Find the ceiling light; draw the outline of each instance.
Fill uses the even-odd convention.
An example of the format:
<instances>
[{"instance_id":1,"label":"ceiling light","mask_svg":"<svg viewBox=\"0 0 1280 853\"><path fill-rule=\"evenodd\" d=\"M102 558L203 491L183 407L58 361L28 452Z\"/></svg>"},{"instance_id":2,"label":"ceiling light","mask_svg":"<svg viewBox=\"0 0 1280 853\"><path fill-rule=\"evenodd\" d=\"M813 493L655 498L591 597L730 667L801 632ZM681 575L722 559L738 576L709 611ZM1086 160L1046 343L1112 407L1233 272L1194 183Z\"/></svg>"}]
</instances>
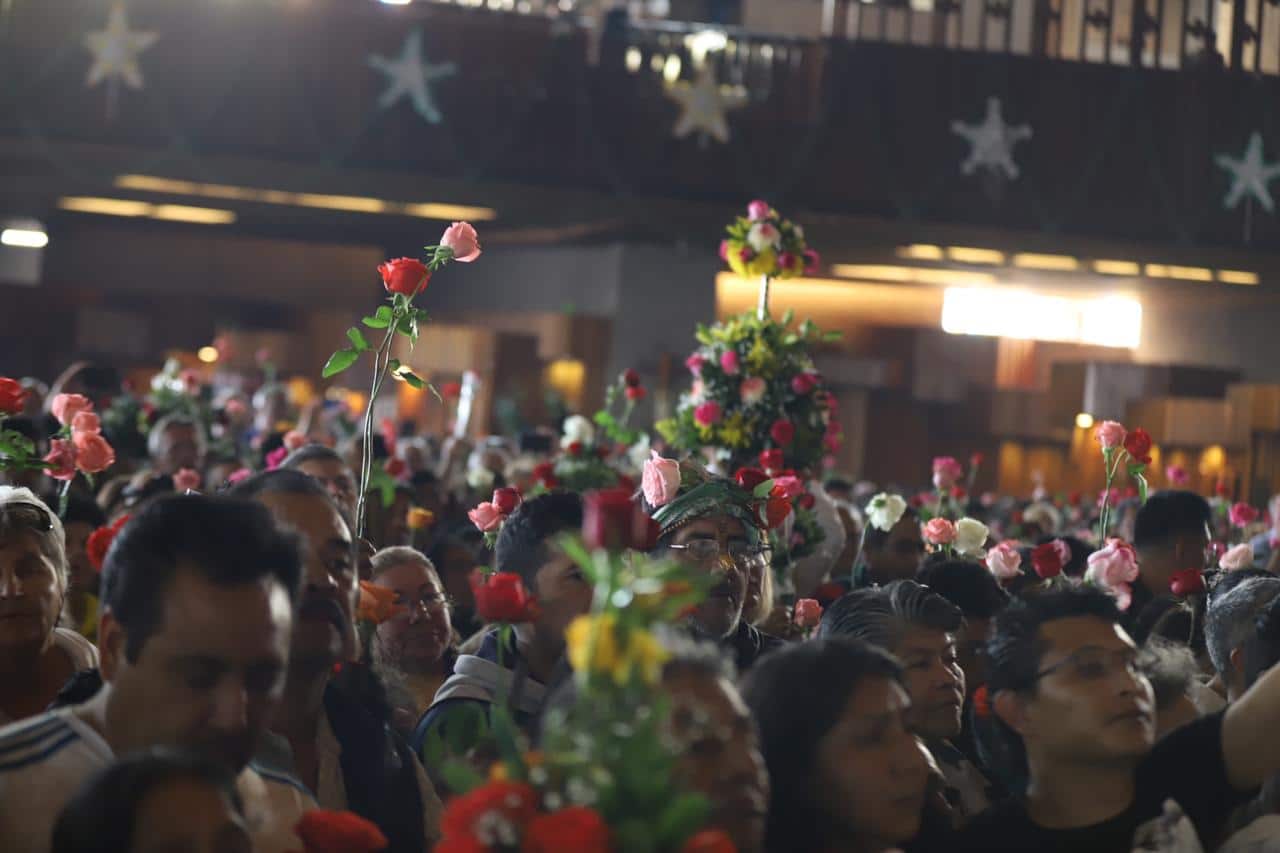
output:
<instances>
[{"instance_id":1,"label":"ceiling light","mask_svg":"<svg viewBox=\"0 0 1280 853\"><path fill-rule=\"evenodd\" d=\"M1260 284L1260 279L1257 273L1246 271L1224 270L1217 270L1217 277L1219 282L1230 284L1255 286Z\"/></svg>"},{"instance_id":2,"label":"ceiling light","mask_svg":"<svg viewBox=\"0 0 1280 853\"><path fill-rule=\"evenodd\" d=\"M944 253L942 247L929 244L913 244L898 248L896 253L899 257L918 260L940 261L944 259Z\"/></svg>"},{"instance_id":3,"label":"ceiling light","mask_svg":"<svg viewBox=\"0 0 1280 853\"><path fill-rule=\"evenodd\" d=\"M915 280L914 276L917 270L909 267L886 265L847 264L836 264L831 268L834 274L843 277L898 282L911 282Z\"/></svg>"},{"instance_id":4,"label":"ceiling light","mask_svg":"<svg viewBox=\"0 0 1280 853\"><path fill-rule=\"evenodd\" d=\"M1005 263L1005 256L1003 252L990 249L952 246L947 248L947 253L951 260L961 263L991 265L1001 265Z\"/></svg>"},{"instance_id":5,"label":"ceiling light","mask_svg":"<svg viewBox=\"0 0 1280 853\"><path fill-rule=\"evenodd\" d=\"M219 357L219 352L217 348L213 346L205 346L198 349L197 356L201 362L210 364L218 362Z\"/></svg>"},{"instance_id":6,"label":"ceiling light","mask_svg":"<svg viewBox=\"0 0 1280 853\"><path fill-rule=\"evenodd\" d=\"M1169 265L1167 269L1169 277L1180 280L1202 282L1209 282L1213 281L1213 273L1210 269L1204 268L1173 265Z\"/></svg>"},{"instance_id":7,"label":"ceiling light","mask_svg":"<svg viewBox=\"0 0 1280 853\"><path fill-rule=\"evenodd\" d=\"M1094 260L1092 264L1094 271L1100 274L1122 276L1141 276L1141 267L1137 262L1118 260Z\"/></svg>"},{"instance_id":8,"label":"ceiling light","mask_svg":"<svg viewBox=\"0 0 1280 853\"><path fill-rule=\"evenodd\" d=\"M12 247L25 248L44 248L49 242L47 233L42 230L23 228L7 228L0 232L0 244Z\"/></svg>"},{"instance_id":9,"label":"ceiling light","mask_svg":"<svg viewBox=\"0 0 1280 853\"><path fill-rule=\"evenodd\" d=\"M952 288L945 291L942 315L942 329L948 333L1085 344L1135 349L1140 341L1142 307L1135 299L1117 296L1091 299L1042 294L1032 291L1007 288Z\"/></svg>"},{"instance_id":10,"label":"ceiling light","mask_svg":"<svg viewBox=\"0 0 1280 853\"><path fill-rule=\"evenodd\" d=\"M1014 265L1021 268L1051 271L1075 271L1079 265L1078 260L1072 256L1049 254L1027 253L1019 253L1014 258Z\"/></svg>"},{"instance_id":11,"label":"ceiling light","mask_svg":"<svg viewBox=\"0 0 1280 853\"><path fill-rule=\"evenodd\" d=\"M1093 427L1094 423L1094 419L1092 415L1088 413L1083 412L1076 415L1075 420L1076 427L1083 430L1087 430Z\"/></svg>"},{"instance_id":12,"label":"ceiling light","mask_svg":"<svg viewBox=\"0 0 1280 853\"><path fill-rule=\"evenodd\" d=\"M236 222L236 214L230 210L180 205L160 204L124 199L68 196L60 198L57 205L61 209L74 212L127 217L139 217L199 224L230 224Z\"/></svg>"}]
</instances>

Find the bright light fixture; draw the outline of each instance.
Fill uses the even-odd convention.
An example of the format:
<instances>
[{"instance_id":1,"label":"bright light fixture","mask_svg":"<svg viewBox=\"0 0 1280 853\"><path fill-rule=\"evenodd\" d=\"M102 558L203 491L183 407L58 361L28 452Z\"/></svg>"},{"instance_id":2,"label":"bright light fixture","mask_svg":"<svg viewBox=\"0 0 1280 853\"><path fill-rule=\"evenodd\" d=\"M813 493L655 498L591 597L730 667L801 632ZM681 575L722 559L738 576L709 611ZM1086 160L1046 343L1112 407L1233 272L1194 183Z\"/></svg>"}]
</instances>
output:
<instances>
[{"instance_id":1,"label":"bright light fixture","mask_svg":"<svg viewBox=\"0 0 1280 853\"><path fill-rule=\"evenodd\" d=\"M381 3L389 5L408 5L412 0L380 0Z\"/></svg>"},{"instance_id":2,"label":"bright light fixture","mask_svg":"<svg viewBox=\"0 0 1280 853\"><path fill-rule=\"evenodd\" d=\"M127 174L116 176L115 187L129 190L247 202L322 209L369 214L397 215L448 221L462 220L475 221L490 221L497 218L496 210L486 207L433 202L427 203L398 202L369 197L332 194L296 192L231 185L194 182L147 175Z\"/></svg>"},{"instance_id":3,"label":"bright light fixture","mask_svg":"<svg viewBox=\"0 0 1280 853\"><path fill-rule=\"evenodd\" d=\"M1075 416L1075 426L1083 430L1087 430L1093 427L1095 421L1092 415L1085 412L1081 412Z\"/></svg>"},{"instance_id":4,"label":"bright light fixture","mask_svg":"<svg viewBox=\"0 0 1280 853\"><path fill-rule=\"evenodd\" d=\"M1209 282L1213 281L1213 274L1212 270L1206 268L1172 265L1167 267L1169 277L1180 280L1202 282Z\"/></svg>"},{"instance_id":5,"label":"bright light fixture","mask_svg":"<svg viewBox=\"0 0 1280 853\"><path fill-rule=\"evenodd\" d=\"M1005 253L996 250L981 248L963 247L951 246L946 250L951 260L961 263L989 265L1001 265L1005 263Z\"/></svg>"},{"instance_id":6,"label":"bright light fixture","mask_svg":"<svg viewBox=\"0 0 1280 853\"><path fill-rule=\"evenodd\" d=\"M684 41L690 52L695 64L701 65L708 53L725 50L728 42L727 34L723 30L704 29L685 37Z\"/></svg>"},{"instance_id":7,"label":"bright light fixture","mask_svg":"<svg viewBox=\"0 0 1280 853\"><path fill-rule=\"evenodd\" d=\"M1072 256L1051 254L1029 253L1020 253L1015 256L1013 261L1014 265L1021 268L1051 271L1075 271L1079 265L1078 260Z\"/></svg>"},{"instance_id":8,"label":"bright light fixture","mask_svg":"<svg viewBox=\"0 0 1280 853\"><path fill-rule=\"evenodd\" d=\"M858 279L869 279L881 281L902 282L914 282L915 269L910 267L889 265L857 264L835 264L832 268L833 273L839 276Z\"/></svg>"},{"instance_id":9,"label":"bright light fixture","mask_svg":"<svg viewBox=\"0 0 1280 853\"><path fill-rule=\"evenodd\" d=\"M913 244L897 248L896 254L900 257L908 259L939 261L944 260L944 253L942 247L929 244Z\"/></svg>"},{"instance_id":10,"label":"bright light fixture","mask_svg":"<svg viewBox=\"0 0 1280 853\"><path fill-rule=\"evenodd\" d=\"M997 283L996 277L991 273L963 270L885 265L863 264L836 264L831 267L834 274L846 278L920 284L950 286L974 286L993 285Z\"/></svg>"},{"instance_id":11,"label":"bright light fixture","mask_svg":"<svg viewBox=\"0 0 1280 853\"><path fill-rule=\"evenodd\" d=\"M219 352L217 348L212 346L205 346L198 349L197 356L201 362L210 364L218 362L219 357Z\"/></svg>"},{"instance_id":12,"label":"bright light fixture","mask_svg":"<svg viewBox=\"0 0 1280 853\"><path fill-rule=\"evenodd\" d=\"M1032 291L1006 288L952 288L945 290L942 314L942 329L949 333L1073 343L1132 349L1140 344L1142 308L1138 301L1129 297L1113 296L1092 299L1044 294Z\"/></svg>"},{"instance_id":13,"label":"bright light fixture","mask_svg":"<svg viewBox=\"0 0 1280 853\"><path fill-rule=\"evenodd\" d=\"M41 230L22 228L7 228L0 232L0 244L12 247L25 248L44 248L49 242L47 233Z\"/></svg>"},{"instance_id":14,"label":"bright light fixture","mask_svg":"<svg viewBox=\"0 0 1280 853\"><path fill-rule=\"evenodd\" d=\"M60 209L76 212L127 217L142 217L199 224L230 224L236 222L236 215L232 210L165 204L154 204L137 200L71 196L59 198L58 205Z\"/></svg>"},{"instance_id":15,"label":"bright light fixture","mask_svg":"<svg viewBox=\"0 0 1280 853\"><path fill-rule=\"evenodd\" d=\"M1140 276L1142 271L1139 263L1132 261L1099 259L1092 262L1093 270L1100 274L1120 276Z\"/></svg>"},{"instance_id":16,"label":"bright light fixture","mask_svg":"<svg viewBox=\"0 0 1280 853\"><path fill-rule=\"evenodd\" d=\"M1260 283L1260 279L1257 273L1247 271L1227 270L1218 270L1217 275L1218 281L1229 284L1255 286Z\"/></svg>"}]
</instances>

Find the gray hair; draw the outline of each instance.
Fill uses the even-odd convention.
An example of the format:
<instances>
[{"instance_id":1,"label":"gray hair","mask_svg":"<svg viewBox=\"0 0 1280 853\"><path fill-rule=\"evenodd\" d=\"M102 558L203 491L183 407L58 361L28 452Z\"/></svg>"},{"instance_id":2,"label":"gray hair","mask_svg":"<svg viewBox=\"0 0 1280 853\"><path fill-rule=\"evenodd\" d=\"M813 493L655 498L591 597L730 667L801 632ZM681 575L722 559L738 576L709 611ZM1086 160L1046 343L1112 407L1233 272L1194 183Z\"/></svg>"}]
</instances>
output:
<instances>
[{"instance_id":1,"label":"gray hair","mask_svg":"<svg viewBox=\"0 0 1280 853\"><path fill-rule=\"evenodd\" d=\"M913 581L904 580L893 582L881 588L858 590L841 597L829 607L823 615L818 631L818 637L846 636L861 640L885 650L892 651L897 647L902 628L909 625L955 633L964 626L963 612L953 604L927 587Z\"/></svg>"},{"instance_id":2,"label":"gray hair","mask_svg":"<svg viewBox=\"0 0 1280 853\"><path fill-rule=\"evenodd\" d=\"M192 417L179 413L172 413L161 418L154 424L149 433L147 442L149 457L154 458L159 454L162 437L167 430L173 427L190 427L194 429L195 439L199 454L202 458L207 450L207 442L203 427Z\"/></svg>"},{"instance_id":3,"label":"gray hair","mask_svg":"<svg viewBox=\"0 0 1280 853\"><path fill-rule=\"evenodd\" d=\"M424 565L440 580L438 572L433 563L427 556L417 549L407 546L394 546L381 549L374 554L371 560L371 574L374 578L397 565L408 563L416 563Z\"/></svg>"},{"instance_id":4,"label":"gray hair","mask_svg":"<svg viewBox=\"0 0 1280 853\"><path fill-rule=\"evenodd\" d=\"M1150 636L1142 648L1139 660L1141 669L1152 686L1157 709L1166 709L1180 696L1187 694L1198 671L1194 654L1187 646L1156 636Z\"/></svg>"},{"instance_id":5,"label":"gray hair","mask_svg":"<svg viewBox=\"0 0 1280 853\"><path fill-rule=\"evenodd\" d=\"M1205 633L1207 649L1216 671L1225 678L1229 672L1231 652L1245 643L1255 631L1255 622L1260 613L1275 599L1280 595L1280 578L1270 577L1260 577L1247 580L1219 598L1211 600L1205 614Z\"/></svg>"},{"instance_id":6,"label":"gray hair","mask_svg":"<svg viewBox=\"0 0 1280 853\"><path fill-rule=\"evenodd\" d=\"M4 517L8 509L24 505L35 508L47 515L50 525L48 530L32 530L39 537L41 550L52 563L59 581L65 590L68 580L68 564L65 548L65 534L63 525L57 514L28 488L22 487L0 486L0 535L11 529Z\"/></svg>"}]
</instances>

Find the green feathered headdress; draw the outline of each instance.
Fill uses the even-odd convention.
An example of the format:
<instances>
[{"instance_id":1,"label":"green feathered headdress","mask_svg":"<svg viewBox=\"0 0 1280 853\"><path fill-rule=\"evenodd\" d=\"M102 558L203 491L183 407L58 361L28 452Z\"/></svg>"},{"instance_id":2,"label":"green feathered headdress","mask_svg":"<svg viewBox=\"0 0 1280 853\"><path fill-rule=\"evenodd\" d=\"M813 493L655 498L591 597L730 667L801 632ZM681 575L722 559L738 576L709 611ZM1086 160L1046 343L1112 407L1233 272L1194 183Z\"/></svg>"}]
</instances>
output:
<instances>
[{"instance_id":1,"label":"green feathered headdress","mask_svg":"<svg viewBox=\"0 0 1280 853\"><path fill-rule=\"evenodd\" d=\"M728 515L742 522L752 543L758 544L766 525L763 513L763 505L769 495L758 496L733 480L713 475L697 464L687 460L680 463L681 487L676 497L666 504L652 511L650 516L660 525L662 536L700 518L722 515Z\"/></svg>"}]
</instances>

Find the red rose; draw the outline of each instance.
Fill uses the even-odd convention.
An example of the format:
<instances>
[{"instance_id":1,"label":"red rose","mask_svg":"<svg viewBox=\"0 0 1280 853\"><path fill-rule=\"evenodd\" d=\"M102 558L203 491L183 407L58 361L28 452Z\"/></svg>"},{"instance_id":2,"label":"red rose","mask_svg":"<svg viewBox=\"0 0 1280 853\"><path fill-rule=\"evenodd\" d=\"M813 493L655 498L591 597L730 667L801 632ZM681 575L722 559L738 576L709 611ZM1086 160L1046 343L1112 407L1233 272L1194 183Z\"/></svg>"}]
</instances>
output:
<instances>
[{"instance_id":1,"label":"red rose","mask_svg":"<svg viewBox=\"0 0 1280 853\"><path fill-rule=\"evenodd\" d=\"M812 597L816 600L824 607L826 607L847 593L850 590L838 582L827 582L816 589L813 593Z\"/></svg>"},{"instance_id":2,"label":"red rose","mask_svg":"<svg viewBox=\"0 0 1280 853\"><path fill-rule=\"evenodd\" d=\"M609 827L598 813L591 809L579 806L571 806L558 811L537 816L526 826L520 853L560 853L565 850L577 853L607 853L610 849L610 834Z\"/></svg>"},{"instance_id":3,"label":"red rose","mask_svg":"<svg viewBox=\"0 0 1280 853\"><path fill-rule=\"evenodd\" d=\"M393 478L398 480L408 474L408 466L403 460L396 457L388 458L384 465L385 472Z\"/></svg>"},{"instance_id":4,"label":"red rose","mask_svg":"<svg viewBox=\"0 0 1280 853\"><path fill-rule=\"evenodd\" d=\"M1068 503L1073 506L1079 505L1083 497L1082 492L1078 491L1073 491L1068 496Z\"/></svg>"},{"instance_id":5,"label":"red rose","mask_svg":"<svg viewBox=\"0 0 1280 853\"><path fill-rule=\"evenodd\" d=\"M386 849L389 841L375 824L351 812L326 811L317 809L307 812L295 826L295 834L302 840L306 853L375 853Z\"/></svg>"},{"instance_id":6,"label":"red rose","mask_svg":"<svg viewBox=\"0 0 1280 853\"><path fill-rule=\"evenodd\" d=\"M812 510L816 504L816 498L811 494L806 492L805 494L801 495L798 502L800 507L805 510Z\"/></svg>"},{"instance_id":7,"label":"red rose","mask_svg":"<svg viewBox=\"0 0 1280 853\"><path fill-rule=\"evenodd\" d=\"M635 402L645 399L647 395L647 391L645 388L638 386L627 387L625 393L628 400Z\"/></svg>"},{"instance_id":8,"label":"red rose","mask_svg":"<svg viewBox=\"0 0 1280 853\"><path fill-rule=\"evenodd\" d=\"M0 414L13 415L19 414L24 410L28 393L17 380L7 377L0 377Z\"/></svg>"},{"instance_id":9,"label":"red rose","mask_svg":"<svg viewBox=\"0 0 1280 853\"><path fill-rule=\"evenodd\" d=\"M799 374L792 378L791 383L792 392L799 396L807 395L817 387L818 379L816 375L808 372Z\"/></svg>"},{"instance_id":10,"label":"red rose","mask_svg":"<svg viewBox=\"0 0 1280 853\"><path fill-rule=\"evenodd\" d=\"M387 261L376 268L382 277L385 289L389 292L398 293L410 298L414 297L426 287L431 275L430 271L421 261L411 258L399 258Z\"/></svg>"},{"instance_id":11,"label":"red rose","mask_svg":"<svg viewBox=\"0 0 1280 853\"><path fill-rule=\"evenodd\" d=\"M623 380L625 385L629 388L635 388L640 386L642 381L638 372L633 369L629 368L623 372Z\"/></svg>"},{"instance_id":12,"label":"red rose","mask_svg":"<svg viewBox=\"0 0 1280 853\"><path fill-rule=\"evenodd\" d=\"M1191 595L1204 593L1206 589L1203 573L1198 568L1190 568L1173 573L1170 579L1170 589L1173 595L1184 598Z\"/></svg>"},{"instance_id":13,"label":"red rose","mask_svg":"<svg viewBox=\"0 0 1280 853\"><path fill-rule=\"evenodd\" d=\"M521 501L521 496L518 490L514 488L508 487L498 489L493 493L492 502L497 508L502 515L510 515L519 505Z\"/></svg>"},{"instance_id":14,"label":"red rose","mask_svg":"<svg viewBox=\"0 0 1280 853\"><path fill-rule=\"evenodd\" d=\"M817 600L805 598L796 601L793 611L793 620L796 625L802 628L809 629L815 628L819 625L823 611L821 604Z\"/></svg>"},{"instance_id":15,"label":"red rose","mask_svg":"<svg viewBox=\"0 0 1280 853\"><path fill-rule=\"evenodd\" d=\"M733 477L740 487L749 492L754 492L755 488L770 479L768 475L764 471L757 468L745 467L738 470Z\"/></svg>"},{"instance_id":16,"label":"red rose","mask_svg":"<svg viewBox=\"0 0 1280 853\"><path fill-rule=\"evenodd\" d=\"M602 460L607 460L611 452L610 448L606 445L602 444L595 449L596 456Z\"/></svg>"},{"instance_id":17,"label":"red rose","mask_svg":"<svg viewBox=\"0 0 1280 853\"><path fill-rule=\"evenodd\" d=\"M478 571L473 573L470 579L476 603L476 612L484 622L514 623L531 621L536 613L536 606L533 598L524 586L519 574L504 572L495 572L485 577Z\"/></svg>"},{"instance_id":18,"label":"red rose","mask_svg":"<svg viewBox=\"0 0 1280 853\"><path fill-rule=\"evenodd\" d=\"M985 459L985 455L981 452L974 452L970 457L970 467L973 469L979 468L983 463Z\"/></svg>"},{"instance_id":19,"label":"red rose","mask_svg":"<svg viewBox=\"0 0 1280 853\"><path fill-rule=\"evenodd\" d=\"M486 784L467 793L450 799L441 819L441 829L447 843L473 838L477 831L498 822L510 824L519 832L537 816L538 795L534 788L524 783L499 781ZM488 846L478 846L479 850L487 850Z\"/></svg>"},{"instance_id":20,"label":"red rose","mask_svg":"<svg viewBox=\"0 0 1280 853\"><path fill-rule=\"evenodd\" d=\"M1070 548L1061 540L1054 540L1036 547L1031 554L1032 565L1037 575L1044 580L1060 575L1071 556Z\"/></svg>"},{"instance_id":21,"label":"red rose","mask_svg":"<svg viewBox=\"0 0 1280 853\"><path fill-rule=\"evenodd\" d=\"M113 524L96 529L88 538L86 544L86 552L91 565L95 570L101 572L108 552L117 535L128 521L130 516L126 514L117 519Z\"/></svg>"},{"instance_id":22,"label":"red rose","mask_svg":"<svg viewBox=\"0 0 1280 853\"><path fill-rule=\"evenodd\" d=\"M724 831L717 829L707 829L699 832L687 840L681 849L680 853L736 853L737 849L733 841Z\"/></svg>"},{"instance_id":23,"label":"red rose","mask_svg":"<svg viewBox=\"0 0 1280 853\"><path fill-rule=\"evenodd\" d=\"M964 500L967 496L967 492L964 487L957 485L952 487L951 492L951 497L956 500Z\"/></svg>"},{"instance_id":24,"label":"red rose","mask_svg":"<svg viewBox=\"0 0 1280 853\"><path fill-rule=\"evenodd\" d=\"M439 389L442 398L446 401L460 399L462 387L459 382L449 382L441 385Z\"/></svg>"},{"instance_id":25,"label":"red rose","mask_svg":"<svg viewBox=\"0 0 1280 853\"><path fill-rule=\"evenodd\" d=\"M763 509L763 515L762 519L769 529L776 529L784 523L792 512L792 503L783 490L775 488L765 503Z\"/></svg>"},{"instance_id":26,"label":"red rose","mask_svg":"<svg viewBox=\"0 0 1280 853\"><path fill-rule=\"evenodd\" d=\"M656 525L633 500L631 491L619 488L589 492L584 497L582 536L588 548L615 551L630 549L642 551L651 550L656 543Z\"/></svg>"},{"instance_id":27,"label":"red rose","mask_svg":"<svg viewBox=\"0 0 1280 853\"><path fill-rule=\"evenodd\" d=\"M579 457L582 455L584 448L582 442L576 441L571 443L567 449L568 454L572 457Z\"/></svg>"},{"instance_id":28,"label":"red rose","mask_svg":"<svg viewBox=\"0 0 1280 853\"><path fill-rule=\"evenodd\" d=\"M1150 452L1152 448L1152 438L1143 428L1136 428L1126 435L1124 441L1124 447L1135 463L1146 465L1151 463Z\"/></svg>"},{"instance_id":29,"label":"red rose","mask_svg":"<svg viewBox=\"0 0 1280 853\"><path fill-rule=\"evenodd\" d=\"M71 440L61 439L54 439L50 442L51 450L42 460L49 465L45 472L50 478L62 481L68 481L74 479L76 472L76 456L75 447Z\"/></svg>"},{"instance_id":30,"label":"red rose","mask_svg":"<svg viewBox=\"0 0 1280 853\"><path fill-rule=\"evenodd\" d=\"M770 432L770 436L774 443L783 447L790 445L794 439L795 435L795 426L789 421L784 419L780 419L772 425Z\"/></svg>"},{"instance_id":31,"label":"red rose","mask_svg":"<svg viewBox=\"0 0 1280 853\"><path fill-rule=\"evenodd\" d=\"M778 471L784 468L784 454L782 450L778 449L770 449L762 452L759 457L760 465L765 471Z\"/></svg>"},{"instance_id":32,"label":"red rose","mask_svg":"<svg viewBox=\"0 0 1280 853\"><path fill-rule=\"evenodd\" d=\"M550 462L543 462L535 466L532 472L533 479L542 484L545 488L550 489L556 488L558 484L558 480L555 474L554 464Z\"/></svg>"},{"instance_id":33,"label":"red rose","mask_svg":"<svg viewBox=\"0 0 1280 853\"><path fill-rule=\"evenodd\" d=\"M1226 484L1221 482L1216 485L1215 490L1216 495L1224 497L1228 494L1228 489Z\"/></svg>"}]
</instances>

